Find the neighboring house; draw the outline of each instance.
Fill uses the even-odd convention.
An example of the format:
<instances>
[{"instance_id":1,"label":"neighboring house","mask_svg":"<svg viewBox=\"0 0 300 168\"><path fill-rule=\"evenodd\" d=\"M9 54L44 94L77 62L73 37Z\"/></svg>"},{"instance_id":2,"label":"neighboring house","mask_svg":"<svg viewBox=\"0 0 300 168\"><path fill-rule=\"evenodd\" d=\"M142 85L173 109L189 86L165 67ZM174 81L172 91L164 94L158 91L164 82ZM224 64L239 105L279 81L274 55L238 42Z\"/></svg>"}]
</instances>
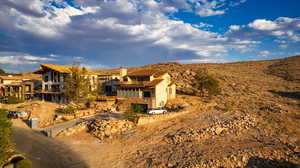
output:
<instances>
[{"instance_id":1,"label":"neighboring house","mask_svg":"<svg viewBox=\"0 0 300 168\"><path fill-rule=\"evenodd\" d=\"M118 85L119 81L123 81L123 77L127 75L127 69L125 68L119 68L121 69L116 69L113 71L114 70L108 71L103 71L98 73L98 80L99 86L102 91L104 95L109 96L116 96L117 94L117 83Z\"/></svg>"},{"instance_id":2,"label":"neighboring house","mask_svg":"<svg viewBox=\"0 0 300 168\"><path fill-rule=\"evenodd\" d=\"M1 97L5 97L12 96L17 98L21 100L29 100L33 98L34 94L34 86L35 88L34 80L36 80L34 77L30 76L15 76L10 75L6 76L0 76L0 95Z\"/></svg>"},{"instance_id":3,"label":"neighboring house","mask_svg":"<svg viewBox=\"0 0 300 168\"><path fill-rule=\"evenodd\" d=\"M136 101L132 104L138 104L143 106L147 109L148 108L157 108L164 107L168 100L176 97L176 85L171 82L171 78L168 72L150 69L148 70L140 70L129 73L123 78L123 81L119 82L117 89L117 98L132 98Z\"/></svg>"},{"instance_id":4,"label":"neighboring house","mask_svg":"<svg viewBox=\"0 0 300 168\"><path fill-rule=\"evenodd\" d=\"M71 71L72 66L57 65L47 64L40 64L40 69L34 72L34 73L43 75L42 76L42 86L41 91L38 92L41 99L43 100L61 103L65 103L66 101L64 94L65 90L64 89L64 83L68 74L72 73L72 69ZM93 71L87 70L87 75L86 77L90 79L90 86L86 86L89 87L91 91L95 91L98 87L98 81L97 77L98 77L97 73Z\"/></svg>"}]
</instances>

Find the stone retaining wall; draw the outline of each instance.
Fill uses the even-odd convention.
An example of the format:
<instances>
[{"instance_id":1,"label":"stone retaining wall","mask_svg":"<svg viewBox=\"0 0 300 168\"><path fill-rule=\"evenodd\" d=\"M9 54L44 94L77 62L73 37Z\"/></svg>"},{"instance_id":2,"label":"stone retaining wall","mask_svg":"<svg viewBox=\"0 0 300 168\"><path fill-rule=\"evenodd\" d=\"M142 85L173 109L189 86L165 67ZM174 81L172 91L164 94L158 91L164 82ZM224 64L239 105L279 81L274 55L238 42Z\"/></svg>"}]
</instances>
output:
<instances>
[{"instance_id":1,"label":"stone retaining wall","mask_svg":"<svg viewBox=\"0 0 300 168\"><path fill-rule=\"evenodd\" d=\"M137 125L143 125L151 123L158 121L162 121L168 119L169 119L182 115L189 113L188 111L184 111L182 112L170 112L165 114L153 115L149 115L141 116L138 120Z\"/></svg>"},{"instance_id":2,"label":"stone retaining wall","mask_svg":"<svg viewBox=\"0 0 300 168\"><path fill-rule=\"evenodd\" d=\"M73 127L69 128L68 128L58 133L56 136L67 136L72 135L74 134L82 131L85 130L87 131L87 123L89 122L83 122Z\"/></svg>"}]
</instances>

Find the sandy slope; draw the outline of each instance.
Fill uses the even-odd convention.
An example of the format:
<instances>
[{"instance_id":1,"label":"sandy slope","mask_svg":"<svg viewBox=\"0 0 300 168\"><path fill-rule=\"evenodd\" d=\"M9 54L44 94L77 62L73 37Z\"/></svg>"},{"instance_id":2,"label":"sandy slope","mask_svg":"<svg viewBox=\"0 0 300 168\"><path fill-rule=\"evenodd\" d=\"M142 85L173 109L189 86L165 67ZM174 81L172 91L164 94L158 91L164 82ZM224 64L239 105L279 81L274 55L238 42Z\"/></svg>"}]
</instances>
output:
<instances>
[{"instance_id":1,"label":"sandy slope","mask_svg":"<svg viewBox=\"0 0 300 168\"><path fill-rule=\"evenodd\" d=\"M137 128L127 135L114 141L110 144L100 145L86 133L82 133L77 136L65 137L59 140L67 144L93 167L216 167L220 166L227 167L255 167L286 167L300 164L300 88L299 83L285 80L281 77L265 73L272 64L278 62L278 60L270 61L248 62L221 64L194 64L190 65L168 64L149 65L145 68L167 69L173 73L179 73L177 79L181 79L180 73L187 71L196 71L207 67L209 73L219 80L222 88L222 94L211 99L187 95L179 95L179 100L190 104L191 113L177 118ZM208 110L203 110L197 105L213 100L218 105ZM176 80L180 82L185 80Z\"/></svg>"}]
</instances>

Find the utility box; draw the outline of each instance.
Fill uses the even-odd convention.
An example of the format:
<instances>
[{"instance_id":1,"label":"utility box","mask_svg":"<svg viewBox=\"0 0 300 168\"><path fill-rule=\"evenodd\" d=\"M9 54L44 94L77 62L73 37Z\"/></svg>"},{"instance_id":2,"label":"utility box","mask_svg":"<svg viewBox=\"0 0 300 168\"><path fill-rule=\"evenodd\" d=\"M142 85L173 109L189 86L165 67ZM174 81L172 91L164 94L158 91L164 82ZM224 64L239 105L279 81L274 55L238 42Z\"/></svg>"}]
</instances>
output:
<instances>
[{"instance_id":1,"label":"utility box","mask_svg":"<svg viewBox=\"0 0 300 168\"><path fill-rule=\"evenodd\" d=\"M33 129L37 129L38 127L38 118L31 118L30 121L30 127Z\"/></svg>"}]
</instances>

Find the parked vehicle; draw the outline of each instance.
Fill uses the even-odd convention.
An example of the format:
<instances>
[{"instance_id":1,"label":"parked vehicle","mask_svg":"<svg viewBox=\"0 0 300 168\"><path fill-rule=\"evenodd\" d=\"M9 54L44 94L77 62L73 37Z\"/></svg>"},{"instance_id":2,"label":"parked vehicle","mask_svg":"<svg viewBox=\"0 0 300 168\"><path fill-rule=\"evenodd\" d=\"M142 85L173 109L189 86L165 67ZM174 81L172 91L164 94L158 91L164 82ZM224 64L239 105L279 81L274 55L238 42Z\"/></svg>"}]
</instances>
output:
<instances>
[{"instance_id":1,"label":"parked vehicle","mask_svg":"<svg viewBox=\"0 0 300 168\"><path fill-rule=\"evenodd\" d=\"M150 109L146 112L149 114L165 114L167 111L168 110L160 109Z\"/></svg>"},{"instance_id":2,"label":"parked vehicle","mask_svg":"<svg viewBox=\"0 0 300 168\"><path fill-rule=\"evenodd\" d=\"M28 113L27 115L27 112L23 111L18 111L17 114L19 118L23 118L27 117Z\"/></svg>"},{"instance_id":3,"label":"parked vehicle","mask_svg":"<svg viewBox=\"0 0 300 168\"><path fill-rule=\"evenodd\" d=\"M7 116L9 119L17 119L18 117L17 113L14 111L10 111Z\"/></svg>"},{"instance_id":4,"label":"parked vehicle","mask_svg":"<svg viewBox=\"0 0 300 168\"><path fill-rule=\"evenodd\" d=\"M24 118L27 117L28 113L27 115L27 112L23 111L9 111L8 116L6 116L10 119Z\"/></svg>"}]
</instances>

